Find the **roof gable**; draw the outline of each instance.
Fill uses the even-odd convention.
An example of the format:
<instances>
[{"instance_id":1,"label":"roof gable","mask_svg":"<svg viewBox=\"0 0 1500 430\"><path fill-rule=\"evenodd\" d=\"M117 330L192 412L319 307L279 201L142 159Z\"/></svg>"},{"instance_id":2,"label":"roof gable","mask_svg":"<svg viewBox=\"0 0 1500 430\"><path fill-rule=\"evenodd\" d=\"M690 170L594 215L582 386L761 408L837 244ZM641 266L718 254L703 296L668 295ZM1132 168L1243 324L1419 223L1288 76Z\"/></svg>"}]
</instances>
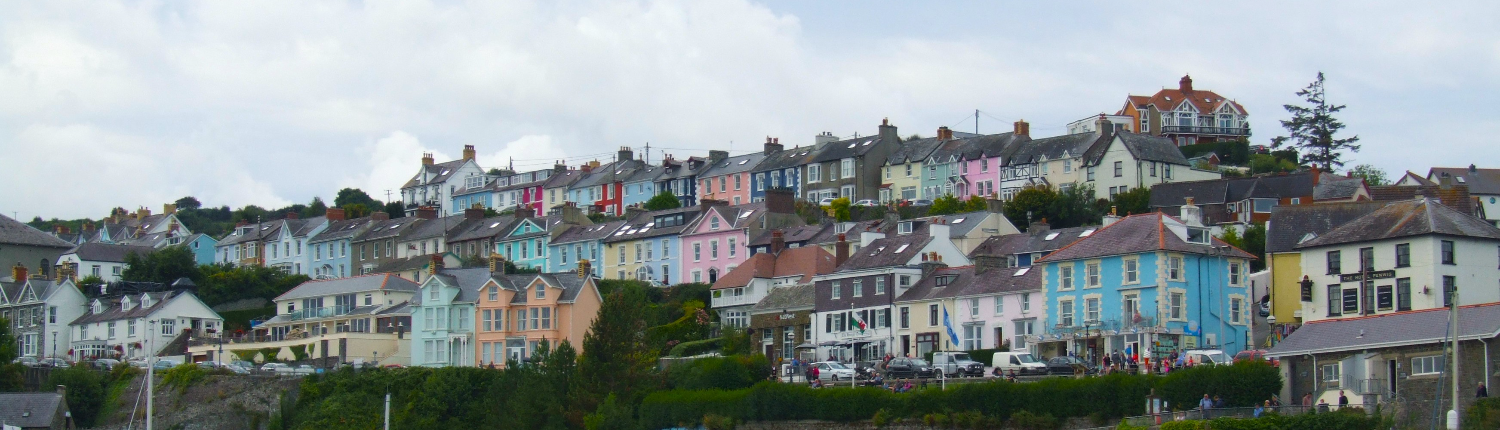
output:
<instances>
[{"instance_id":1,"label":"roof gable","mask_svg":"<svg viewBox=\"0 0 1500 430\"><path fill-rule=\"evenodd\" d=\"M1391 203L1295 247L1308 248L1432 234L1500 240L1500 230L1488 222L1425 198Z\"/></svg>"}]
</instances>

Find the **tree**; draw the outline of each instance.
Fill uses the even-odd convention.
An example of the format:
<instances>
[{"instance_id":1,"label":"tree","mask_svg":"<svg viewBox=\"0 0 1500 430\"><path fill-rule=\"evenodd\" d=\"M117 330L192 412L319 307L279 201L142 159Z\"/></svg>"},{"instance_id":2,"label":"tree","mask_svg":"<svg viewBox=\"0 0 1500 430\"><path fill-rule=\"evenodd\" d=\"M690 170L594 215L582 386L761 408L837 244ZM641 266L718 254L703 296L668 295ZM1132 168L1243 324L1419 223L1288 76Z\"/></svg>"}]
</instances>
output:
<instances>
[{"instance_id":1,"label":"tree","mask_svg":"<svg viewBox=\"0 0 1500 430\"><path fill-rule=\"evenodd\" d=\"M1296 170L1298 166L1293 162L1287 160L1273 155L1261 154L1255 154L1251 156L1250 167L1251 174L1290 172Z\"/></svg>"},{"instance_id":2,"label":"tree","mask_svg":"<svg viewBox=\"0 0 1500 430\"><path fill-rule=\"evenodd\" d=\"M1022 231L1027 231L1031 222L1045 219L1048 215L1049 211L1057 197L1056 193L1047 187L1027 187L1014 195L1010 201L1005 205L1004 212L1007 218Z\"/></svg>"},{"instance_id":3,"label":"tree","mask_svg":"<svg viewBox=\"0 0 1500 430\"><path fill-rule=\"evenodd\" d=\"M325 215L328 206L322 201L320 197L314 197L310 204L307 207L300 215L304 218L311 218Z\"/></svg>"},{"instance_id":4,"label":"tree","mask_svg":"<svg viewBox=\"0 0 1500 430\"><path fill-rule=\"evenodd\" d=\"M395 201L384 204L384 211L393 219L405 216L405 209L401 202L393 202Z\"/></svg>"},{"instance_id":5,"label":"tree","mask_svg":"<svg viewBox=\"0 0 1500 430\"><path fill-rule=\"evenodd\" d=\"M24 383L22 376L24 369L23 365L12 362L17 358L19 350L14 336L11 332L12 325L8 319L0 318L0 392L7 392L22 391Z\"/></svg>"},{"instance_id":6,"label":"tree","mask_svg":"<svg viewBox=\"0 0 1500 430\"><path fill-rule=\"evenodd\" d=\"M67 388L66 402L70 412L80 427L86 428L94 426L104 403L106 395L104 388L105 382L101 373L80 365L52 370L47 382L49 386L63 386Z\"/></svg>"},{"instance_id":7,"label":"tree","mask_svg":"<svg viewBox=\"0 0 1500 430\"><path fill-rule=\"evenodd\" d=\"M1362 178L1367 186L1379 186L1390 185L1390 181L1384 171L1370 164L1361 164L1348 171L1352 176Z\"/></svg>"},{"instance_id":8,"label":"tree","mask_svg":"<svg viewBox=\"0 0 1500 430\"><path fill-rule=\"evenodd\" d=\"M1292 119L1280 121L1291 135L1272 138L1273 147L1278 148L1289 143L1303 154L1303 159L1314 165L1320 165L1326 171L1332 171L1345 164L1342 160L1345 151L1356 154L1362 146L1356 144L1360 137L1336 138L1335 134L1346 126L1333 116L1344 109L1346 105L1329 105L1326 99L1323 73L1319 72L1315 81L1295 94L1304 97L1309 106L1284 105L1285 109L1292 114Z\"/></svg>"},{"instance_id":9,"label":"tree","mask_svg":"<svg viewBox=\"0 0 1500 430\"><path fill-rule=\"evenodd\" d=\"M934 199L928 211L929 216L949 215L959 212L963 206L963 202L959 201L956 197L951 194L945 194Z\"/></svg>"},{"instance_id":10,"label":"tree","mask_svg":"<svg viewBox=\"0 0 1500 430\"><path fill-rule=\"evenodd\" d=\"M667 190L663 190L662 192L654 196L645 203L644 208L649 211L654 211L679 208L681 204L677 197Z\"/></svg>"},{"instance_id":11,"label":"tree","mask_svg":"<svg viewBox=\"0 0 1500 430\"><path fill-rule=\"evenodd\" d=\"M830 203L829 210L834 218L841 222L849 221L851 217L851 210L850 212L851 202L849 197L840 197L833 199Z\"/></svg>"},{"instance_id":12,"label":"tree","mask_svg":"<svg viewBox=\"0 0 1500 430\"><path fill-rule=\"evenodd\" d=\"M176 208L179 210L192 210L201 208L201 202L193 196L186 196L175 201Z\"/></svg>"},{"instance_id":13,"label":"tree","mask_svg":"<svg viewBox=\"0 0 1500 430\"><path fill-rule=\"evenodd\" d=\"M334 201L334 206L339 207L344 207L350 204L363 204L367 207L375 207L381 205L380 202L372 198L362 190L355 188L346 188L339 190Z\"/></svg>"},{"instance_id":14,"label":"tree","mask_svg":"<svg viewBox=\"0 0 1500 430\"><path fill-rule=\"evenodd\" d=\"M1149 212L1150 192L1150 188L1146 187L1140 187L1116 194L1110 201L1110 205L1114 207L1116 214L1122 216L1145 213Z\"/></svg>"},{"instance_id":15,"label":"tree","mask_svg":"<svg viewBox=\"0 0 1500 430\"><path fill-rule=\"evenodd\" d=\"M192 251L184 246L170 246L144 254L134 253L127 254L125 259L126 267L122 273L122 279L129 281L137 281L154 282L169 284L180 278L199 279L199 273L196 258Z\"/></svg>"},{"instance_id":16,"label":"tree","mask_svg":"<svg viewBox=\"0 0 1500 430\"><path fill-rule=\"evenodd\" d=\"M572 391L575 410L595 411L607 394L615 394L625 405L637 405L649 391L660 386L661 380L656 371L656 354L646 341L645 311L650 306L642 290L637 288L620 288L610 293L605 299L583 342L583 352L578 361L578 374L575 379L577 384Z\"/></svg>"},{"instance_id":17,"label":"tree","mask_svg":"<svg viewBox=\"0 0 1500 430\"><path fill-rule=\"evenodd\" d=\"M985 197L977 195L974 195L964 202L964 206L960 212L974 212L987 210L988 208Z\"/></svg>"},{"instance_id":18,"label":"tree","mask_svg":"<svg viewBox=\"0 0 1500 430\"><path fill-rule=\"evenodd\" d=\"M1057 198L1053 202L1049 212L1051 223L1052 227L1065 228L1098 224L1101 220L1101 215L1096 208L1092 185L1072 186L1056 194Z\"/></svg>"},{"instance_id":19,"label":"tree","mask_svg":"<svg viewBox=\"0 0 1500 430\"><path fill-rule=\"evenodd\" d=\"M361 218L370 215L371 211L369 207L362 203L355 203L341 206L345 211L345 216L349 219Z\"/></svg>"},{"instance_id":20,"label":"tree","mask_svg":"<svg viewBox=\"0 0 1500 430\"><path fill-rule=\"evenodd\" d=\"M919 134L914 133L910 135L904 140L908 142L922 139L923 137Z\"/></svg>"}]
</instances>

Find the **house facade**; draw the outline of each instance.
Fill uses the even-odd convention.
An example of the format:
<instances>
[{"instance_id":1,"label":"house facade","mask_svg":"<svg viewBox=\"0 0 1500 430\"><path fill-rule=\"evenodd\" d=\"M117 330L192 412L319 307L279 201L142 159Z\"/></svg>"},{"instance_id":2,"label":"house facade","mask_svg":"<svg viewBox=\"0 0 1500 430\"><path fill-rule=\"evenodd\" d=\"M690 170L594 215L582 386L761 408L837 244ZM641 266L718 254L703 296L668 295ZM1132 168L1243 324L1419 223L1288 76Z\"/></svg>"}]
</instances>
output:
<instances>
[{"instance_id":1,"label":"house facade","mask_svg":"<svg viewBox=\"0 0 1500 430\"><path fill-rule=\"evenodd\" d=\"M655 282L664 285L685 282L704 282L701 278L697 280L683 279L681 271L681 263L684 257L679 234L705 210L723 202L711 201L702 201L699 206L646 212L632 208L625 223L603 241L603 265L600 269L606 277L613 279L631 279Z\"/></svg>"},{"instance_id":2,"label":"house facade","mask_svg":"<svg viewBox=\"0 0 1500 430\"><path fill-rule=\"evenodd\" d=\"M1366 215L1386 205L1384 203L1372 202L1285 206L1275 206L1266 224L1265 268L1270 272L1270 293L1271 315L1275 316L1278 326L1302 324L1303 320L1303 303L1301 294L1303 274L1302 252L1295 247L1308 239L1322 235L1335 228Z\"/></svg>"},{"instance_id":3,"label":"house facade","mask_svg":"<svg viewBox=\"0 0 1500 430\"><path fill-rule=\"evenodd\" d=\"M1469 193L1477 199L1484 212L1486 219L1492 223L1500 222L1500 169L1480 168L1472 164L1466 168L1453 168L1435 167L1430 169L1426 178L1430 184L1465 185L1469 187Z\"/></svg>"},{"instance_id":4,"label":"house facade","mask_svg":"<svg viewBox=\"0 0 1500 430\"><path fill-rule=\"evenodd\" d=\"M426 280L421 283L416 296L411 300L411 317L412 327L410 349L411 365L435 367L450 366L476 366L477 348L475 344L476 322L476 308L482 288L491 280L491 273L487 268L445 269L433 265Z\"/></svg>"},{"instance_id":5,"label":"house facade","mask_svg":"<svg viewBox=\"0 0 1500 430\"><path fill-rule=\"evenodd\" d=\"M478 307L478 331L475 336L479 349L473 360L485 366L506 367L510 361L524 363L544 344L554 349L565 340L581 352L584 337L597 315L603 299L595 284L596 278L576 273L544 273L529 275L495 275L486 283Z\"/></svg>"},{"instance_id":6,"label":"house facade","mask_svg":"<svg viewBox=\"0 0 1500 430\"><path fill-rule=\"evenodd\" d=\"M930 154L945 141L932 137L905 141L887 157L882 170L882 185L878 197L880 202L889 202L908 201L926 197L921 193L923 178L925 174L924 163Z\"/></svg>"},{"instance_id":7,"label":"house facade","mask_svg":"<svg viewBox=\"0 0 1500 430\"><path fill-rule=\"evenodd\" d=\"M597 278L601 276L603 265L601 254L605 250L604 240L618 231L627 222L622 220L592 225L578 225L567 229L554 238L548 246L549 264L546 272L575 272L581 264L588 263L586 271Z\"/></svg>"},{"instance_id":8,"label":"house facade","mask_svg":"<svg viewBox=\"0 0 1500 430\"><path fill-rule=\"evenodd\" d=\"M766 156L759 165L751 171L755 182L754 186L751 190L751 201L764 200L766 190L776 188L787 188L796 196L802 196L803 185L802 174L802 166L811 160L819 145L837 139L826 133L817 137L818 144L807 147L797 147L787 150L779 142L779 138L773 138L773 142L766 144L763 152Z\"/></svg>"},{"instance_id":9,"label":"house facade","mask_svg":"<svg viewBox=\"0 0 1500 430\"><path fill-rule=\"evenodd\" d=\"M50 277L58 258L65 252L75 247L74 243L69 242L0 214L0 262L4 262L7 267L19 263L26 268L28 273ZM14 282L24 282L24 278L10 280Z\"/></svg>"},{"instance_id":10,"label":"house facade","mask_svg":"<svg viewBox=\"0 0 1500 430\"><path fill-rule=\"evenodd\" d=\"M1301 318L1304 322L1362 317L1372 315L1446 307L1453 302L1449 292L1456 291L1458 305L1500 302L1500 291L1494 287L1500 276L1500 231L1486 221L1458 211L1429 198L1391 203L1295 246L1300 255L1305 282L1300 283Z\"/></svg>"},{"instance_id":11,"label":"house facade","mask_svg":"<svg viewBox=\"0 0 1500 430\"><path fill-rule=\"evenodd\" d=\"M12 268L12 276L23 281L17 282L0 282L0 319L4 319L10 326L10 333L15 340L17 357L61 357L65 355L72 340L73 332L67 324L82 315L88 301L71 279L52 280L27 277L23 266Z\"/></svg>"},{"instance_id":12,"label":"house facade","mask_svg":"<svg viewBox=\"0 0 1500 430\"><path fill-rule=\"evenodd\" d=\"M888 156L902 144L896 127L883 119L876 135L829 142L818 147L807 164L802 167L803 196L808 200L817 201L826 198L849 198L851 202L863 199L877 199L881 183L882 169Z\"/></svg>"},{"instance_id":13,"label":"house facade","mask_svg":"<svg viewBox=\"0 0 1500 430\"><path fill-rule=\"evenodd\" d=\"M777 190L769 194L770 199L761 202L730 206L714 206L708 209L680 234L684 258L681 269L684 279L700 279L708 283L715 283L718 279L746 261L750 256L748 245L749 238L759 236L763 231L793 227L802 225L803 221L795 212L792 195L788 192Z\"/></svg>"},{"instance_id":14,"label":"house facade","mask_svg":"<svg viewBox=\"0 0 1500 430\"><path fill-rule=\"evenodd\" d=\"M281 225L276 236L267 238L265 262L267 266L281 269L290 274L310 274L311 258L307 245L307 241L326 229L328 222L326 217L317 217L306 219L299 219L295 213L288 213L287 218L280 221Z\"/></svg>"},{"instance_id":15,"label":"house facade","mask_svg":"<svg viewBox=\"0 0 1500 430\"><path fill-rule=\"evenodd\" d=\"M396 238L404 231L413 227L419 218L413 217L405 217L391 220L384 212L376 212L371 215L372 222L365 232L353 237L350 241L352 274L363 274L370 273L377 267L400 258L397 254Z\"/></svg>"},{"instance_id":16,"label":"house facade","mask_svg":"<svg viewBox=\"0 0 1500 430\"><path fill-rule=\"evenodd\" d=\"M747 328L751 322L751 310L776 290L802 285L810 285L814 276L829 274L835 270L835 256L818 247L786 248L785 243L777 238L773 238L772 250L748 258L743 265L729 271L711 285L711 307L718 313L722 327ZM806 310L810 312L814 303L808 302ZM801 318L808 318L805 313Z\"/></svg>"},{"instance_id":17,"label":"house facade","mask_svg":"<svg viewBox=\"0 0 1500 430\"><path fill-rule=\"evenodd\" d=\"M436 164L432 153L423 154L419 171L401 187L400 194L408 216L415 215L418 208L425 207L436 208L440 216L446 216L456 211L453 200L454 193L465 189L483 186L489 178L475 160L475 150L473 145L464 145L461 159Z\"/></svg>"},{"instance_id":18,"label":"house facade","mask_svg":"<svg viewBox=\"0 0 1500 430\"><path fill-rule=\"evenodd\" d=\"M92 276L98 277L106 282L112 282L120 280L123 272L127 267L126 260L129 255L133 254L143 257L156 249L144 246L123 245L99 242L88 242L69 250L58 258L55 264L59 267L66 267L81 278Z\"/></svg>"},{"instance_id":19,"label":"house facade","mask_svg":"<svg viewBox=\"0 0 1500 430\"><path fill-rule=\"evenodd\" d=\"M329 208L325 215L329 224L320 232L308 239L308 246L311 250L309 265L311 269L310 276L315 279L341 278L355 275L351 261L351 240L369 230L375 222L371 217L352 219L345 219L345 211L341 208Z\"/></svg>"},{"instance_id":20,"label":"house facade","mask_svg":"<svg viewBox=\"0 0 1500 430\"><path fill-rule=\"evenodd\" d=\"M261 354L260 360L299 360L293 349L300 348L308 357L324 361L319 366L330 366L357 360L374 363L407 365L409 358L404 335L412 329L407 306L418 287L416 283L390 273L306 281L274 299L276 315L254 328L259 336L229 339L234 350L250 350L273 351ZM189 347L190 354L212 356L214 360L226 362L237 358L231 354L216 355L218 345L209 343Z\"/></svg>"},{"instance_id":21,"label":"house facade","mask_svg":"<svg viewBox=\"0 0 1500 430\"><path fill-rule=\"evenodd\" d=\"M711 164L697 176L702 183L707 185L698 188L699 198L725 201L732 205L739 205L752 202L754 198L752 190L754 185L751 172L767 157L764 151L731 157L727 157L727 152L723 154L725 158L717 160L710 156Z\"/></svg>"},{"instance_id":22,"label":"house facade","mask_svg":"<svg viewBox=\"0 0 1500 430\"><path fill-rule=\"evenodd\" d=\"M197 338L218 338L223 328L223 319L193 294L185 290L170 290L106 295L90 300L82 315L69 323L73 336L70 346L74 359L93 357L116 357L126 359L150 356L168 356L183 355L186 351L185 342L182 350L166 350L167 346L182 335L191 340Z\"/></svg>"},{"instance_id":23,"label":"house facade","mask_svg":"<svg viewBox=\"0 0 1500 430\"><path fill-rule=\"evenodd\" d=\"M1192 78L1186 75L1180 79L1178 88L1164 88L1150 96L1129 95L1122 108L1114 115L1131 117L1133 132L1165 137L1180 146L1211 142L1249 138L1250 134L1248 113L1243 106L1212 91L1193 88Z\"/></svg>"}]
</instances>

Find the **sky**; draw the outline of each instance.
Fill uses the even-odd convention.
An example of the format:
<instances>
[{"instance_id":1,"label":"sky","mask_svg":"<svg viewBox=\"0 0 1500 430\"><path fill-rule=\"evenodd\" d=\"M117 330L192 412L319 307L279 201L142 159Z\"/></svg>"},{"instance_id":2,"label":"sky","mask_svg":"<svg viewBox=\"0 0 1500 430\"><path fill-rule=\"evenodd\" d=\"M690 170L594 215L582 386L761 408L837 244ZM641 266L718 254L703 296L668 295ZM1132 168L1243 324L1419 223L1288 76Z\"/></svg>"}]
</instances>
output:
<instances>
[{"instance_id":1,"label":"sky","mask_svg":"<svg viewBox=\"0 0 1500 430\"><path fill-rule=\"evenodd\" d=\"M1494 2L1108 2L961 2L673 0L649 1L295 1L273 2L47 1L0 0L0 154L0 212L20 218L102 218L114 207L153 209L189 194L208 205L277 207L333 197L339 188L357 187L382 200L414 174L425 151L442 161L459 156L463 145L476 145L481 166L540 170L560 159L573 166L595 158L607 162L619 147L652 148L650 157L704 155L709 150L755 151L769 135L790 146L811 144L818 133L870 135L886 117L904 134L931 136L940 125L968 131L986 133L1010 132L1013 120L1027 120L1034 138L1063 134L1067 122L1120 109L1128 94L1149 95L1190 73L1196 87L1236 100L1250 112L1253 144L1284 134L1285 104L1302 102L1294 93L1324 71L1329 101L1349 106L1339 116L1364 147L1349 164L1374 164L1395 178L1408 169L1423 174L1430 166L1495 166L1500 122L1485 104L1500 91L1500 3Z\"/></svg>"}]
</instances>

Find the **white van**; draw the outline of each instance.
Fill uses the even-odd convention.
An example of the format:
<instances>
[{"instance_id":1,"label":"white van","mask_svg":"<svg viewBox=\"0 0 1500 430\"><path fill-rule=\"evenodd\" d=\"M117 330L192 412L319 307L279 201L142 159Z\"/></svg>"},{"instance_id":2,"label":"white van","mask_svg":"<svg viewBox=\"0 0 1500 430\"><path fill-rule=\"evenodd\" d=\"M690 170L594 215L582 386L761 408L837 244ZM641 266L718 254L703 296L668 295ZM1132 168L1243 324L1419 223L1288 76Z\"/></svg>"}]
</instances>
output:
<instances>
[{"instance_id":1,"label":"white van","mask_svg":"<svg viewBox=\"0 0 1500 430\"><path fill-rule=\"evenodd\" d=\"M1036 359L1028 352L996 352L992 358L992 365L1001 371L1003 375L1008 375L1013 371L1018 375L1028 375L1047 374L1047 368L1046 364Z\"/></svg>"},{"instance_id":2,"label":"white van","mask_svg":"<svg viewBox=\"0 0 1500 430\"><path fill-rule=\"evenodd\" d=\"M1215 349L1197 349L1193 350L1188 350L1184 352L1192 361L1195 365L1228 365L1232 364L1232 359L1221 350Z\"/></svg>"}]
</instances>

